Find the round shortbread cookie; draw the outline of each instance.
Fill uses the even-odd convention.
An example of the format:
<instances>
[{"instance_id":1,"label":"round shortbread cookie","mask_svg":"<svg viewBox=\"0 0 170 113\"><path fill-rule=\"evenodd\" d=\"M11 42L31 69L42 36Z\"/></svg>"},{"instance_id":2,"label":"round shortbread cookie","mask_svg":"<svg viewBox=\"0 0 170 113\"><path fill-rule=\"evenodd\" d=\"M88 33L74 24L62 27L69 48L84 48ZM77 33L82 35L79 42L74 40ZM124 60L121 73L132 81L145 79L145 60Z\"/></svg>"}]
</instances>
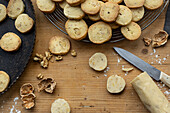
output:
<instances>
[{"instance_id":1,"label":"round shortbread cookie","mask_svg":"<svg viewBox=\"0 0 170 113\"><path fill-rule=\"evenodd\" d=\"M20 14L15 21L15 25L16 29L22 33L25 33L31 30L34 24L34 20L26 14Z\"/></svg>"},{"instance_id":2,"label":"round shortbread cookie","mask_svg":"<svg viewBox=\"0 0 170 113\"><path fill-rule=\"evenodd\" d=\"M0 71L0 92L3 92L7 87L10 81L10 77L9 76L6 72L2 71Z\"/></svg>"},{"instance_id":3,"label":"round shortbread cookie","mask_svg":"<svg viewBox=\"0 0 170 113\"><path fill-rule=\"evenodd\" d=\"M6 51L10 52L18 50L21 45L21 40L19 36L14 33L10 32L9 32L5 34L4 34L1 39L0 41L0 45L3 50Z\"/></svg>"},{"instance_id":4,"label":"round shortbread cookie","mask_svg":"<svg viewBox=\"0 0 170 113\"><path fill-rule=\"evenodd\" d=\"M146 0L124 0L125 3L127 7L132 8L138 8L143 6L145 1Z\"/></svg>"},{"instance_id":5,"label":"round shortbread cookie","mask_svg":"<svg viewBox=\"0 0 170 113\"><path fill-rule=\"evenodd\" d=\"M113 2L118 4L122 3L123 0L108 0L108 2Z\"/></svg>"},{"instance_id":6,"label":"round shortbread cookie","mask_svg":"<svg viewBox=\"0 0 170 113\"><path fill-rule=\"evenodd\" d=\"M90 15L94 15L98 13L100 9L100 5L98 1L99 0L87 0L81 4L81 8L85 13Z\"/></svg>"},{"instance_id":7,"label":"round shortbread cookie","mask_svg":"<svg viewBox=\"0 0 170 113\"><path fill-rule=\"evenodd\" d=\"M68 102L63 99L57 99L52 103L51 108L51 113L70 113L70 107L68 103Z\"/></svg>"},{"instance_id":8,"label":"round shortbread cookie","mask_svg":"<svg viewBox=\"0 0 170 113\"><path fill-rule=\"evenodd\" d=\"M106 2L105 4L101 6L100 12L100 16L102 20L107 22L111 22L115 21L119 13L119 5L115 3L111 2Z\"/></svg>"},{"instance_id":9,"label":"round shortbread cookie","mask_svg":"<svg viewBox=\"0 0 170 113\"><path fill-rule=\"evenodd\" d=\"M7 7L7 13L10 18L15 19L22 13L24 12L24 8L25 6L22 0L10 0Z\"/></svg>"},{"instance_id":10,"label":"round shortbread cookie","mask_svg":"<svg viewBox=\"0 0 170 113\"><path fill-rule=\"evenodd\" d=\"M61 2L59 2L59 5L63 10L64 8L68 3L67 4L66 0L65 0Z\"/></svg>"},{"instance_id":11,"label":"round shortbread cookie","mask_svg":"<svg viewBox=\"0 0 170 113\"><path fill-rule=\"evenodd\" d=\"M55 2L54 2L51 0L36 0L36 3L38 7L40 10L41 11L47 13L51 13L55 10L56 6Z\"/></svg>"},{"instance_id":12,"label":"round shortbread cookie","mask_svg":"<svg viewBox=\"0 0 170 113\"><path fill-rule=\"evenodd\" d=\"M136 22L141 20L143 18L145 10L144 11L144 7L139 7L141 8L131 9L132 13L132 21Z\"/></svg>"},{"instance_id":13,"label":"round shortbread cookie","mask_svg":"<svg viewBox=\"0 0 170 113\"><path fill-rule=\"evenodd\" d=\"M89 27L88 32L89 40L94 43L97 44L101 44L111 39L112 34L112 30L110 26L106 23L102 22L97 22L93 24Z\"/></svg>"},{"instance_id":14,"label":"round shortbread cookie","mask_svg":"<svg viewBox=\"0 0 170 113\"><path fill-rule=\"evenodd\" d=\"M69 5L72 6L76 6L81 5L79 4L83 1L81 0L66 0Z\"/></svg>"},{"instance_id":15,"label":"round shortbread cookie","mask_svg":"<svg viewBox=\"0 0 170 113\"><path fill-rule=\"evenodd\" d=\"M63 0L51 0L58 3L59 2L63 2Z\"/></svg>"},{"instance_id":16,"label":"round shortbread cookie","mask_svg":"<svg viewBox=\"0 0 170 113\"><path fill-rule=\"evenodd\" d=\"M110 25L112 29L116 29L120 27L120 25L119 25L114 22L108 24Z\"/></svg>"},{"instance_id":17,"label":"round shortbread cookie","mask_svg":"<svg viewBox=\"0 0 170 113\"><path fill-rule=\"evenodd\" d=\"M132 21L129 25L122 27L121 28L121 32L124 36L126 39L131 40L136 40L140 37L141 33L141 28L137 23L133 22Z\"/></svg>"},{"instance_id":18,"label":"round shortbread cookie","mask_svg":"<svg viewBox=\"0 0 170 113\"><path fill-rule=\"evenodd\" d=\"M63 55L68 53L70 49L70 41L66 38L59 36L55 36L51 38L49 42L49 48L50 52L56 55Z\"/></svg>"},{"instance_id":19,"label":"round shortbread cookie","mask_svg":"<svg viewBox=\"0 0 170 113\"><path fill-rule=\"evenodd\" d=\"M65 25L66 32L67 32L70 37L71 38L75 40L81 40L85 38L86 38L88 30L88 27L86 23L83 19L79 20L67 20L66 24Z\"/></svg>"},{"instance_id":20,"label":"round shortbread cookie","mask_svg":"<svg viewBox=\"0 0 170 113\"><path fill-rule=\"evenodd\" d=\"M125 87L126 84L124 79L121 77L117 75L114 75L110 76L107 80L107 88L108 92L113 93L119 93L123 91Z\"/></svg>"},{"instance_id":21,"label":"round shortbread cookie","mask_svg":"<svg viewBox=\"0 0 170 113\"><path fill-rule=\"evenodd\" d=\"M123 26L128 25L132 20L132 14L131 10L127 7L123 5L120 5L120 10L118 16L116 20L116 23Z\"/></svg>"},{"instance_id":22,"label":"round shortbread cookie","mask_svg":"<svg viewBox=\"0 0 170 113\"><path fill-rule=\"evenodd\" d=\"M72 19L82 19L85 15L85 14L79 6L73 7L67 4L66 5L64 8L64 14L67 18Z\"/></svg>"},{"instance_id":23,"label":"round shortbread cookie","mask_svg":"<svg viewBox=\"0 0 170 113\"><path fill-rule=\"evenodd\" d=\"M93 54L89 60L89 66L93 69L97 71L103 71L107 66L107 58L105 54L101 53L95 53L94 56Z\"/></svg>"},{"instance_id":24,"label":"round shortbread cookie","mask_svg":"<svg viewBox=\"0 0 170 113\"><path fill-rule=\"evenodd\" d=\"M2 4L0 4L0 22L2 22L6 17L7 13L6 6L5 6Z\"/></svg>"},{"instance_id":25,"label":"round shortbread cookie","mask_svg":"<svg viewBox=\"0 0 170 113\"><path fill-rule=\"evenodd\" d=\"M100 19L100 15L98 14L94 14L96 15L88 15L88 18L93 21L99 21Z\"/></svg>"},{"instance_id":26,"label":"round shortbread cookie","mask_svg":"<svg viewBox=\"0 0 170 113\"><path fill-rule=\"evenodd\" d=\"M163 2L163 0L145 0L144 7L150 10L154 10L157 9L162 6Z\"/></svg>"}]
</instances>

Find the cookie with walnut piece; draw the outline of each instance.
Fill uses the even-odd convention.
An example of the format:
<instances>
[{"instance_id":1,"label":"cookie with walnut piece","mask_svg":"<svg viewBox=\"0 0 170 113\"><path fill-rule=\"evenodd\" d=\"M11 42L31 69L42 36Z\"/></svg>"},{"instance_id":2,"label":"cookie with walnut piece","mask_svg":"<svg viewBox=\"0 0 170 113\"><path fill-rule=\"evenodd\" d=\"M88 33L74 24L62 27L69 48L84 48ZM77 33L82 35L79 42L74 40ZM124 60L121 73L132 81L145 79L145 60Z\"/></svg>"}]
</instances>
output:
<instances>
[{"instance_id":1,"label":"cookie with walnut piece","mask_svg":"<svg viewBox=\"0 0 170 113\"><path fill-rule=\"evenodd\" d=\"M51 13L55 10L56 6L55 2L54 2L51 0L36 0L36 3L40 11L47 13Z\"/></svg>"}]
</instances>

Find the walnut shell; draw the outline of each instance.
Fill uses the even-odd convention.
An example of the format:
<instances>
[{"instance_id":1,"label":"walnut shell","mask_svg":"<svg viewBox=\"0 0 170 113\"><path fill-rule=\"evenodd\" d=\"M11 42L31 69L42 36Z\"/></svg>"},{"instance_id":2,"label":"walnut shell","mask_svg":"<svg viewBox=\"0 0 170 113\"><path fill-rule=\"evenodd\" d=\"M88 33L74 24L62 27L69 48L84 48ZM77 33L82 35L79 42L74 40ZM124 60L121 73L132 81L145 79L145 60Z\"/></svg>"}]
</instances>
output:
<instances>
[{"instance_id":1,"label":"walnut shell","mask_svg":"<svg viewBox=\"0 0 170 113\"><path fill-rule=\"evenodd\" d=\"M31 94L23 95L22 95L21 99L23 103L22 106L26 108L27 109L32 109L30 108L34 107L35 104L34 101L36 97L33 93L29 93Z\"/></svg>"},{"instance_id":2,"label":"walnut shell","mask_svg":"<svg viewBox=\"0 0 170 113\"><path fill-rule=\"evenodd\" d=\"M34 107L35 104L34 101L28 102L30 101L24 101L22 105L25 109L32 109L30 108Z\"/></svg>"},{"instance_id":3,"label":"walnut shell","mask_svg":"<svg viewBox=\"0 0 170 113\"><path fill-rule=\"evenodd\" d=\"M24 84L23 84L20 89L20 95L23 96L21 95L26 95L30 93L33 93L34 92L34 88L32 84L28 83Z\"/></svg>"}]
</instances>

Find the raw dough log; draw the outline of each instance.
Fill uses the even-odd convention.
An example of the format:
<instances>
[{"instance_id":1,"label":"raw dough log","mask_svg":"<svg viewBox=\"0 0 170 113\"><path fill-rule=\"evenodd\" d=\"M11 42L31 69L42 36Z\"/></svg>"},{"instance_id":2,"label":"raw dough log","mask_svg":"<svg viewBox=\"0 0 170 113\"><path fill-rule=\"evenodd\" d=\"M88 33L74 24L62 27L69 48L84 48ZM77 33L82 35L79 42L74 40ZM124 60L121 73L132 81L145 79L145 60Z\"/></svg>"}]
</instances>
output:
<instances>
[{"instance_id":1,"label":"raw dough log","mask_svg":"<svg viewBox=\"0 0 170 113\"><path fill-rule=\"evenodd\" d=\"M135 90L139 96L141 100L147 109L152 113L169 113L170 111L170 104L166 97L164 95L154 82L149 75L145 72L144 72L134 79L131 83Z\"/></svg>"}]
</instances>

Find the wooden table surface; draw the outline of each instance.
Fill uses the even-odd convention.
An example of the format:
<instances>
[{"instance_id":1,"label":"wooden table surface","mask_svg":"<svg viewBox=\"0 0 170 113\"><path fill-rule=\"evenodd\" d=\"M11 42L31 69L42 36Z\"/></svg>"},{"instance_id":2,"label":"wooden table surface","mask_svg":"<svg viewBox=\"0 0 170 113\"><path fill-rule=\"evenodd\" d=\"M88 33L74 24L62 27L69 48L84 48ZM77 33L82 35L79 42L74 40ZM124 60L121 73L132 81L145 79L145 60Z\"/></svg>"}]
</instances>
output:
<instances>
[{"instance_id":1,"label":"wooden table surface","mask_svg":"<svg viewBox=\"0 0 170 113\"><path fill-rule=\"evenodd\" d=\"M72 47L78 53L77 57L73 58L69 53L65 56L63 61L59 62L50 63L48 69L44 69L40 67L40 65L32 60L35 53L39 53L44 54L45 51L48 51L48 43L51 37L56 36L61 36L68 37L61 32L48 21L45 17L42 12L39 11L35 3L35 0L32 0L35 9L36 19L36 41L34 49L33 54L23 74L11 88L4 94L0 96L0 113L20 113L19 110L23 113L50 113L51 104L55 99L60 98L64 98L70 104L72 113L148 113L147 109L143 105L130 83L130 81L142 72L135 68L133 71L126 75L121 69L123 65L126 67L133 67L133 66L128 63L122 59L113 51L112 47L115 46L123 48L133 53L150 64L166 73L170 75L170 55L170 41L164 46L153 50L153 48L144 46L142 39L144 37L154 37L152 36L164 27L165 10L161 15L152 25L142 32L142 36L137 41L131 41L125 40L115 43L109 43L102 45L96 45L82 42L74 41L70 39ZM30 110L26 110L22 107L22 103L20 99L19 90L23 83L31 83L35 87L36 103L35 107ZM110 69L106 72L96 72L89 67L88 62L90 56L97 52L101 52L105 54L108 58L108 66ZM121 76L125 79L126 83L126 87L124 91L120 94L110 94L106 89L106 82L108 77L113 74L117 74ZM53 94L48 94L44 92L37 93L37 85L39 82L36 77L40 72L46 77L51 77L55 79L57 83L57 86ZM165 87L160 89L164 92L169 89ZM170 96L166 95L169 100Z\"/></svg>"}]
</instances>

